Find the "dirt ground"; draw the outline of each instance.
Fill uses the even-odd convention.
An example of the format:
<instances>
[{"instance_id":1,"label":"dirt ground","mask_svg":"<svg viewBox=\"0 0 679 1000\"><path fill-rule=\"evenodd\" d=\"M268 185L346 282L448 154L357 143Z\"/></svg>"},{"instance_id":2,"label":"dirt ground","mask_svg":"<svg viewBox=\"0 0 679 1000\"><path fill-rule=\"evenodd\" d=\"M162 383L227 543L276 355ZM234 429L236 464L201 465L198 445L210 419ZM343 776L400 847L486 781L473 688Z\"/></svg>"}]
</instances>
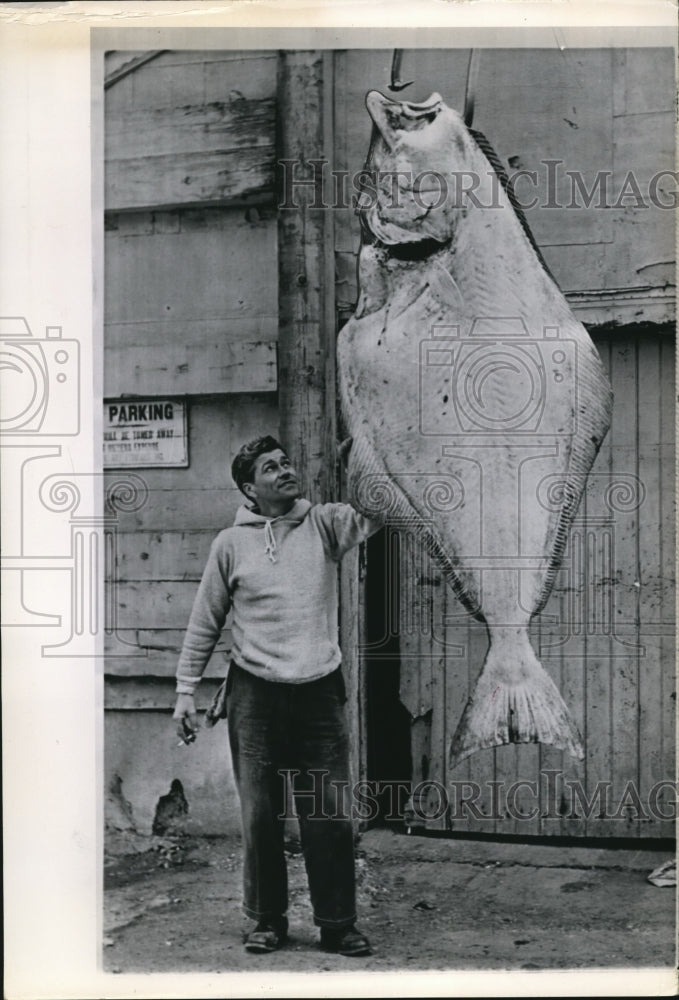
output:
<instances>
[{"instance_id":1,"label":"dirt ground","mask_svg":"<svg viewBox=\"0 0 679 1000\"><path fill-rule=\"evenodd\" d=\"M377 828L362 835L357 848L359 927L370 937L375 953L369 958L351 959L320 952L317 931L312 922L302 856L293 842L287 854L290 883L290 940L284 949L272 955L250 955L242 947L243 930L251 926L240 911L240 843L238 838L189 839L138 838L134 844L109 844L105 872L104 967L107 972L345 971L598 968L636 966L674 967L675 961L675 890L651 886L646 875L669 857L668 851L567 847L412 836Z\"/></svg>"}]
</instances>

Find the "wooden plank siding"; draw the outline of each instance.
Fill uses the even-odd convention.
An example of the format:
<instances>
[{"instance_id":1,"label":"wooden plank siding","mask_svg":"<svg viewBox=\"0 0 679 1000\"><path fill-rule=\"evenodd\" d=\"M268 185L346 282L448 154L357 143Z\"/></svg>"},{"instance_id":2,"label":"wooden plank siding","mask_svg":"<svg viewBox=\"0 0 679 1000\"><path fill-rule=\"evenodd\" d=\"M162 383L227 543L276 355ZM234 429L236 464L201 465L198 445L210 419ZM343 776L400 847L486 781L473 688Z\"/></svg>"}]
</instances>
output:
<instances>
[{"instance_id":1,"label":"wooden plank siding","mask_svg":"<svg viewBox=\"0 0 679 1000\"><path fill-rule=\"evenodd\" d=\"M481 50L476 93L474 127L485 134L509 170L535 170L535 182L524 179L516 185L522 203L537 199L525 216L549 266L579 319L587 325L672 322L675 312L673 177L667 173L655 184L655 200L649 188L653 177L674 169L674 58L672 49L588 50ZM369 144L370 124L363 99L371 87L388 93L390 51L354 50L336 54L337 106L336 167L349 172L346 201L354 194L350 179L362 168ZM406 101L424 101L436 90L451 107L459 109L463 101L467 59L465 50L407 50L403 70L415 83L403 94ZM346 317L357 300L355 259L361 237L358 222L350 206L335 211L337 295ZM634 195L622 197L625 178L631 170L637 179L644 204L639 206ZM605 196L600 204L597 183L602 184Z\"/></svg>"},{"instance_id":2,"label":"wooden plank siding","mask_svg":"<svg viewBox=\"0 0 679 1000\"><path fill-rule=\"evenodd\" d=\"M114 527L114 574L107 586L115 588L116 630L142 650L156 649L148 663L137 663L138 671L165 674L176 668L176 658L180 647L179 633L186 625L211 542L219 531L233 523L235 513L243 498L230 479L230 459L240 443L253 435L253 429L277 434L278 415L274 396L231 396L192 397L189 402L189 452L191 463L188 469L134 469L135 476L142 478L148 499L138 510L118 511ZM129 672L132 667L124 649L114 650L107 664L109 673ZM106 476L107 489L125 478L125 470L110 470ZM111 655L114 643L108 643Z\"/></svg>"},{"instance_id":3,"label":"wooden plank siding","mask_svg":"<svg viewBox=\"0 0 679 1000\"><path fill-rule=\"evenodd\" d=\"M196 60L194 54L166 52L108 89L105 138L105 203L108 211L137 210L182 205L237 203L251 204L272 199L274 183L275 134L275 106L274 97L275 59L267 53L256 56L243 65L233 53L215 53L213 60Z\"/></svg>"},{"instance_id":4,"label":"wooden plank siding","mask_svg":"<svg viewBox=\"0 0 679 1000\"><path fill-rule=\"evenodd\" d=\"M645 194L657 171L673 169L673 57L670 50L483 51L479 72L475 122L513 169L537 170L540 201L550 197L545 160L561 161L553 194L561 207L530 210L527 219L577 316L590 327L617 394L613 425L598 457L550 601L531 627L532 641L581 730L587 751L583 762L543 745L480 751L451 770L447 750L488 648L486 627L470 619L429 560L407 539L385 545L396 562L370 566L365 547L349 554L341 570L340 632L348 694L353 776L367 778L371 740L378 738L380 709L366 671L386 647L400 673L400 698L410 718L411 779L422 788L421 814L408 817L412 829L523 836L670 837L675 793L666 785L657 797L668 818L639 819L623 807L613 820L599 815L597 782L607 786L609 813L622 805L631 779L644 804L653 786L674 776L676 698L674 663L674 213L660 206L569 207L575 171L590 192L603 170L614 201L631 169ZM115 632L108 640L106 705L115 710L167 710L173 702L172 674L210 542L232 519L242 497L230 479L229 463L238 445L259 433L280 434L299 464L310 500L348 499L335 461L337 432L334 336L356 305L359 225L351 203L351 177L363 166L371 131L363 95L373 87L387 92L392 51L362 50L327 52L165 52L106 90L108 159L105 270L105 394L184 397L188 405L189 468L134 470L146 483L148 499L139 509L118 512L115 524L115 572L108 595L116 603ZM345 202L329 211L309 207L313 191L301 190L299 208L276 208L273 165L278 160L327 159L324 194L335 196L331 170L348 171ZM403 97L420 102L436 89L453 108L463 103L467 52L408 50L402 70L415 83ZM223 671L231 641L228 626L208 666L200 697L205 705ZM376 641L365 615L383 599L386 633ZM437 814L433 782L454 794L455 810ZM518 790L512 810L502 796L515 781L527 782ZM115 53L109 69L119 71L134 54ZM669 201L672 188L666 177L659 193ZM574 781L583 789L584 802L573 796Z\"/></svg>"},{"instance_id":5,"label":"wooden plank siding","mask_svg":"<svg viewBox=\"0 0 679 1000\"><path fill-rule=\"evenodd\" d=\"M594 466L555 587L545 610L531 623L531 637L545 667L558 686L582 734L587 754L582 762L548 746L512 746L478 752L451 770L447 760L449 744L489 646L485 627L470 619L445 585L434 592L428 583L439 575L429 563L418 581L412 543L403 543L398 573L393 573L384 598L386 608L399 602L406 626L400 633L401 699L411 715L412 784L422 788L421 815L407 818L410 828L523 836L672 837L672 787L660 789L657 802L668 818L635 815L634 789L645 807L654 784L674 778L675 673L674 668L674 402L675 230L672 208L674 193L674 61L672 50L559 50L482 50L476 94L475 127L483 131L510 169L536 170L538 206L526 214L533 233L577 317L589 327L613 382L616 397L613 425ZM351 178L363 166L372 129L363 99L372 87L388 94L390 51L362 50L335 53L335 169L348 172L347 201L352 197ZM416 82L402 96L417 103L437 90L452 107L461 107L468 53L445 50L405 50L403 76ZM357 300L358 221L350 204L335 209L335 283L338 326L351 315ZM447 787L454 808L445 817L431 816L436 793L425 784L429 779ZM368 566L367 588L383 587L384 565ZM645 202L620 194L631 171ZM522 780L511 811L503 797L508 786ZM461 810L461 799L476 794L470 782L480 786L479 798ZM428 631L411 627L415 619L430 615ZM373 661L375 650L364 650L364 671ZM600 184L608 205L597 208Z\"/></svg>"},{"instance_id":6,"label":"wooden plank siding","mask_svg":"<svg viewBox=\"0 0 679 1000\"><path fill-rule=\"evenodd\" d=\"M222 208L134 214L116 213L108 218L105 246L105 393L109 396L128 394L148 395L275 391L277 378L275 344L277 332L276 272L276 223L273 211Z\"/></svg>"},{"instance_id":7,"label":"wooden plank siding","mask_svg":"<svg viewBox=\"0 0 679 1000\"><path fill-rule=\"evenodd\" d=\"M278 213L279 397L282 442L293 455L308 497L313 502L325 502L337 496L338 481L334 454L336 437L335 414L334 318L333 251L333 213L313 207L307 192L280 208ZM325 155L332 159L331 105L327 93L332 91L331 59L317 51L306 52L282 52L279 57L278 76L278 97L280 109L279 157L292 165L295 176L306 172L308 161Z\"/></svg>"},{"instance_id":8,"label":"wooden plank siding","mask_svg":"<svg viewBox=\"0 0 679 1000\"><path fill-rule=\"evenodd\" d=\"M485 627L470 620L447 588L434 605L418 595L411 606L430 620L423 634L401 636L401 691L413 719L413 783L417 785L428 777L449 788L455 813L442 820L410 821L413 827L499 834L610 837L672 836L671 787L664 787L659 802L668 819L649 814L649 798L656 783L673 779L674 747L670 719L674 718L673 592L675 572L666 552L674 550L673 491L674 445L666 415L674 384L673 366L662 363L672 346L671 329L662 334L599 339L598 346L610 374L616 397L614 423L590 475L585 500L575 522L562 568L547 606L533 622L532 637L544 666L558 685L583 735L587 755L582 762L547 746L511 746L478 752L451 771L446 763L449 744L489 646ZM493 810L493 782L502 783L503 794L516 782L525 782L515 795L511 810L501 798ZM460 811L460 796L473 794L462 783L473 782L482 789L474 804ZM422 687L431 691L431 715L423 715ZM413 573L412 553L401 561L401 574ZM446 628L446 647L440 642L440 624L444 617L453 624ZM419 763L424 745L428 756L428 774ZM395 573L390 583L399 590L405 586ZM636 792L644 810L641 816L636 806ZM573 791L572 783L578 783L583 794Z\"/></svg>"},{"instance_id":9,"label":"wooden plank siding","mask_svg":"<svg viewBox=\"0 0 679 1000\"><path fill-rule=\"evenodd\" d=\"M215 397L192 397L189 412L189 452L192 462L188 469L145 469L133 471L142 479L149 494L140 510L118 512L114 532L114 570L107 584L115 609L113 616L114 634L106 638L107 674L133 676L148 675L166 677L174 674L181 642L211 542L220 530L230 525L243 497L230 481L230 457L242 441L253 434L253 428L276 434L278 416L274 396ZM206 671L207 677L223 674L230 643L228 625ZM125 470L111 470L106 478L109 489L116 481L125 480Z\"/></svg>"},{"instance_id":10,"label":"wooden plank siding","mask_svg":"<svg viewBox=\"0 0 679 1000\"><path fill-rule=\"evenodd\" d=\"M173 703L173 678L184 632L212 539L232 522L242 497L230 477L230 460L241 443L257 433L278 433L276 340L278 331L277 260L277 213L272 203L275 142L276 54L264 52L165 52L113 84L106 92L105 387L106 396L181 396L187 403L189 468L133 470L144 482L148 497L139 509L118 511L114 528L114 569L106 586L115 628L106 638L107 663L106 708L126 710L166 710ZM209 702L217 678L223 676L232 642L228 624L208 665L198 704ZM110 70L124 68L133 54L112 53ZM125 470L109 470L107 484L125 479Z\"/></svg>"},{"instance_id":11,"label":"wooden plank siding","mask_svg":"<svg viewBox=\"0 0 679 1000\"><path fill-rule=\"evenodd\" d=\"M111 345L106 353L105 393L107 397L162 395L198 395L206 393L266 392L275 390L277 385L276 347L272 342L229 342L222 338L215 341L184 344L170 344L161 352L149 353L148 345L130 346Z\"/></svg>"},{"instance_id":12,"label":"wooden plank siding","mask_svg":"<svg viewBox=\"0 0 679 1000\"><path fill-rule=\"evenodd\" d=\"M142 156L118 161L111 159L107 162L105 174L106 195L112 210L138 210L152 207L167 207L179 205L216 204L228 200L234 203L254 204L270 199L273 189L274 166L273 148L249 149L187 152L180 156L173 153L162 156Z\"/></svg>"},{"instance_id":13,"label":"wooden plank siding","mask_svg":"<svg viewBox=\"0 0 679 1000\"><path fill-rule=\"evenodd\" d=\"M167 718L176 701L174 673L162 678L148 675L132 676L108 675L104 695L104 707L107 712L122 711L163 712ZM221 668L212 675L206 675L201 683L196 702L199 711L208 706L225 674L227 660L224 660Z\"/></svg>"}]
</instances>

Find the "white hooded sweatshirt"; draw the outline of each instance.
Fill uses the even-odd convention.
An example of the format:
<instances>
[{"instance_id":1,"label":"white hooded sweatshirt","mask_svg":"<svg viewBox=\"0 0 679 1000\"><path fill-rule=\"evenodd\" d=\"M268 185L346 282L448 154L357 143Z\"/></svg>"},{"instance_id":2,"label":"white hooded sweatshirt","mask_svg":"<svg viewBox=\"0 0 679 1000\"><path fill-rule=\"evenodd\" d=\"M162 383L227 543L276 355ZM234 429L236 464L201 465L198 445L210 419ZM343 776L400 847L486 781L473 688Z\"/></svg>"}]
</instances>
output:
<instances>
[{"instance_id":1,"label":"white hooded sweatshirt","mask_svg":"<svg viewBox=\"0 0 679 1000\"><path fill-rule=\"evenodd\" d=\"M337 503L313 505L299 498L287 514L270 519L245 506L239 507L233 527L223 530L214 540L193 607L177 669L177 693L192 694L215 647L230 608L233 612L231 658L245 670L270 681L300 683L315 680L335 670L341 659L337 633L337 563L346 552L378 530L384 521L369 519L357 513L350 505Z\"/></svg>"}]
</instances>

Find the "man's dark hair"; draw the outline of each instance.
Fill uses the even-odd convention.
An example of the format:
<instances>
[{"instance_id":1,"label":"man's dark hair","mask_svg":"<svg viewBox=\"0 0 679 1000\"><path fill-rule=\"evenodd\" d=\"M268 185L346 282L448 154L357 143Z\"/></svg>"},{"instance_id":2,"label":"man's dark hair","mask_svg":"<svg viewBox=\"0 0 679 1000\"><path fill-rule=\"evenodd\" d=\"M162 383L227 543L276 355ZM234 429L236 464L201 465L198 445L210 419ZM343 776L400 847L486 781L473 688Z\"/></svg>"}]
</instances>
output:
<instances>
[{"instance_id":1,"label":"man's dark hair","mask_svg":"<svg viewBox=\"0 0 679 1000\"><path fill-rule=\"evenodd\" d=\"M256 460L260 455L280 449L287 454L286 450L276 439L269 435L265 435L257 438L243 445L232 462L231 470L232 476L239 489L243 492L243 483L253 482L253 471Z\"/></svg>"}]
</instances>

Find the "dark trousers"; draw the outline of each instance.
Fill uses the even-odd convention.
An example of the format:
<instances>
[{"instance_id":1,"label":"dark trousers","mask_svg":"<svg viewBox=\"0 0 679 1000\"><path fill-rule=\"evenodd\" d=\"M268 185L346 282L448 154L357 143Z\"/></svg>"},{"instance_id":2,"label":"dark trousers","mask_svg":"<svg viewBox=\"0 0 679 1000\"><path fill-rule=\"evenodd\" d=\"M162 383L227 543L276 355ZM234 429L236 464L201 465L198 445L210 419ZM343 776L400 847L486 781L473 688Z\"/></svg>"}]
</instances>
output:
<instances>
[{"instance_id":1,"label":"dark trousers","mask_svg":"<svg viewBox=\"0 0 679 1000\"><path fill-rule=\"evenodd\" d=\"M352 824L341 793L349 784L348 743L344 711L345 695L341 669L313 682L293 684L264 681L232 663L229 674L227 711L231 752L241 807L244 844L244 912L254 920L286 913L288 903L286 862L284 852L284 817L289 808L285 771L290 768L315 924L321 927L347 927L355 922L355 880Z\"/></svg>"}]
</instances>

